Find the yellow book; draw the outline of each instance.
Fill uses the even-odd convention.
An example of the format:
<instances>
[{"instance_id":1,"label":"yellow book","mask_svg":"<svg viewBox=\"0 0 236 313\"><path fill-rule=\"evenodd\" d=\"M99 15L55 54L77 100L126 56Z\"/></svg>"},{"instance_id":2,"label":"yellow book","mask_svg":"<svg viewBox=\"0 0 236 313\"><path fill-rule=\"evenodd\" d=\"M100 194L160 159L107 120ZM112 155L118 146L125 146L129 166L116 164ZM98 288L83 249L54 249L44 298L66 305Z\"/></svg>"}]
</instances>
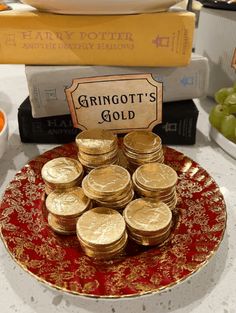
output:
<instances>
[{"instance_id":1,"label":"yellow book","mask_svg":"<svg viewBox=\"0 0 236 313\"><path fill-rule=\"evenodd\" d=\"M100 65L131 66L186 66L190 61L194 28L194 14L187 12L168 12L127 15L102 15L98 16L80 15L61 15L39 12L35 10L23 9L0 12L0 63L23 64Z\"/></svg>"}]
</instances>

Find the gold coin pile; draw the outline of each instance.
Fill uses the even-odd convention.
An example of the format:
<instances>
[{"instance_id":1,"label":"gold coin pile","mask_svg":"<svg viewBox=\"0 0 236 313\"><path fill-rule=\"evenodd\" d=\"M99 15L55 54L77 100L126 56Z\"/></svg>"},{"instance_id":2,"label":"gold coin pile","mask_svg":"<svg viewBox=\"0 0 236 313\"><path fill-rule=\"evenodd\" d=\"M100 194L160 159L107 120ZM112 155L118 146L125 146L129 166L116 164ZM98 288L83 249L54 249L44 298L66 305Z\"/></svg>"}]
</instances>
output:
<instances>
[{"instance_id":1,"label":"gold coin pile","mask_svg":"<svg viewBox=\"0 0 236 313\"><path fill-rule=\"evenodd\" d=\"M59 157L49 161L42 167L41 174L45 184L45 191L48 196L52 191L57 190L66 190L72 187L77 186L81 183L84 173L83 167L78 160L66 157Z\"/></svg>"},{"instance_id":2,"label":"gold coin pile","mask_svg":"<svg viewBox=\"0 0 236 313\"><path fill-rule=\"evenodd\" d=\"M129 236L132 239L137 243L141 245L147 246L160 244L164 242L169 236L171 231L172 219L172 213L169 207L165 203L149 198L139 198L129 203L123 212L123 215L126 223Z\"/></svg>"},{"instance_id":3,"label":"gold coin pile","mask_svg":"<svg viewBox=\"0 0 236 313\"><path fill-rule=\"evenodd\" d=\"M176 186L178 178L176 171L169 166L164 164L158 163L148 163L150 164L145 164L137 168L132 177L134 189L139 196L143 197L147 197L154 198L167 204L172 211L174 209L177 203Z\"/></svg>"},{"instance_id":4,"label":"gold coin pile","mask_svg":"<svg viewBox=\"0 0 236 313\"><path fill-rule=\"evenodd\" d=\"M143 164L155 162L164 163L164 158L161 139L159 136L149 131L133 131L124 136L123 143L123 151L125 155L129 165L129 169L132 171L136 169L139 166Z\"/></svg>"},{"instance_id":5,"label":"gold coin pile","mask_svg":"<svg viewBox=\"0 0 236 313\"><path fill-rule=\"evenodd\" d=\"M155 133L144 131L137 131L127 134L123 140L123 154L128 162L128 167L133 173L132 180L128 170L121 166L117 165L119 152L117 136L106 130L95 129L82 132L76 137L76 144L78 148L78 160L66 157L55 158L44 165L41 172L45 185L45 191L47 195L45 202L45 211L49 226L56 232L60 234L69 235L76 233L81 246L87 256L102 259L110 259L123 251L127 243L128 236L140 245L156 245L164 242L170 236L172 221L172 211L177 204L176 187L178 177L176 172L170 167L164 164L164 158L161 139ZM134 191L141 198L134 200ZM84 167L89 174L84 178ZM123 217L118 211L123 210ZM78 187L81 183L82 188ZM127 235L126 226L128 230Z\"/></svg>"},{"instance_id":6,"label":"gold coin pile","mask_svg":"<svg viewBox=\"0 0 236 313\"><path fill-rule=\"evenodd\" d=\"M82 188L78 187L74 187L69 190L63 191L54 191L50 193L46 199L46 208L48 212L48 223L51 228L56 232L60 234L68 235L76 233L76 224L79 217L86 211L92 207L91 201L83 192Z\"/></svg>"},{"instance_id":7,"label":"gold coin pile","mask_svg":"<svg viewBox=\"0 0 236 313\"><path fill-rule=\"evenodd\" d=\"M84 213L78 220L76 228L77 236L81 246L84 251L86 255L99 259L109 259L122 252L126 245L128 237L126 231L126 227L124 219L120 213L115 210L108 208L100 207L96 207Z\"/></svg>"},{"instance_id":8,"label":"gold coin pile","mask_svg":"<svg viewBox=\"0 0 236 313\"><path fill-rule=\"evenodd\" d=\"M110 131L106 130L94 129L84 131L78 134L75 141L78 148L78 158L81 163L86 169L88 172L94 168L104 165L110 164L114 164L118 163L118 145L117 136Z\"/></svg>"},{"instance_id":9,"label":"gold coin pile","mask_svg":"<svg viewBox=\"0 0 236 313\"><path fill-rule=\"evenodd\" d=\"M90 171L88 175L83 179L82 183L82 187L85 193L88 197L96 202L97 206L108 207L108 208L112 207L113 209L120 210L124 208L133 198L134 194L131 177L128 171L124 168L118 165L106 165L101 167L96 168Z\"/></svg>"}]
</instances>

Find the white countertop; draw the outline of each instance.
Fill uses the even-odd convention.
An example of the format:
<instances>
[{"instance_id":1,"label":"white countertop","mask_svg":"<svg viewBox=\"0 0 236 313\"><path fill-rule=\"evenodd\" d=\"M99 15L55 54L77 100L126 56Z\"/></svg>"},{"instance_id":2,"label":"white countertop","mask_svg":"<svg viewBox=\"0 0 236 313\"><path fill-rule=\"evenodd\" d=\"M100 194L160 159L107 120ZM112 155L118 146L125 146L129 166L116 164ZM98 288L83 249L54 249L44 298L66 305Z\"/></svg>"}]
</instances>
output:
<instances>
[{"instance_id":1,"label":"white countertop","mask_svg":"<svg viewBox=\"0 0 236 313\"><path fill-rule=\"evenodd\" d=\"M196 101L199 111L197 142L195 146L176 146L175 148L193 159L209 172L219 186L225 198L228 216L226 233L217 253L201 271L176 286L161 293L142 297L118 300L98 300L69 295L49 288L37 281L19 267L11 258L0 240L0 311L4 313L44 313L69 312L73 313L94 312L112 313L123 312L136 313L140 312L153 313L179 312L184 313L206 313L211 312L218 313L236 313L236 186L236 161L228 155L219 147L209 139L209 133L208 112L213 102L206 100ZM19 137L17 118L17 110L19 106L28 95L26 79L24 73L24 66L8 65L0 65L0 107L5 109L8 116L10 132L8 150L0 161L0 196L2 196L7 185L18 171L31 159L45 151L51 149L53 145L22 144Z\"/></svg>"}]
</instances>

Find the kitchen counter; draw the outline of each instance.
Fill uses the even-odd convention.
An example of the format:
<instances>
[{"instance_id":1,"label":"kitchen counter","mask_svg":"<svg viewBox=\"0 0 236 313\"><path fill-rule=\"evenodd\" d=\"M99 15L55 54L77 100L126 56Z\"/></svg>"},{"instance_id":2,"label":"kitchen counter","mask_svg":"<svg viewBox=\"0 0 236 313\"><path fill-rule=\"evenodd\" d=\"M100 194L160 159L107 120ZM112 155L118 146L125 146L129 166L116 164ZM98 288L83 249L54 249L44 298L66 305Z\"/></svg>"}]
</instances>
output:
<instances>
[{"instance_id":1,"label":"kitchen counter","mask_svg":"<svg viewBox=\"0 0 236 313\"><path fill-rule=\"evenodd\" d=\"M195 101L199 110L197 137L197 143L193 146L175 146L174 148L182 152L197 162L212 176L219 186L226 202L228 218L227 227L224 238L217 252L202 269L181 283L160 293L127 299L108 300L102 299L93 299L70 295L50 288L40 283L34 278L23 270L12 260L1 241L0 242L0 310L4 313L50 313L63 312L78 313L99 312L108 313L123 312L136 313L140 312L153 313L179 312L184 313L206 313L210 312L219 313L236 313L236 290L235 286L236 278L236 161L210 140L209 135L208 113L213 103L210 99L204 99ZM9 142L7 151L0 161L0 196L2 196L5 189L16 173L31 159L45 151L51 149L53 145L22 144L19 137L17 118L17 110L19 106L28 95L27 84L24 73L24 65L0 65L0 107L6 110L9 121Z\"/></svg>"}]
</instances>

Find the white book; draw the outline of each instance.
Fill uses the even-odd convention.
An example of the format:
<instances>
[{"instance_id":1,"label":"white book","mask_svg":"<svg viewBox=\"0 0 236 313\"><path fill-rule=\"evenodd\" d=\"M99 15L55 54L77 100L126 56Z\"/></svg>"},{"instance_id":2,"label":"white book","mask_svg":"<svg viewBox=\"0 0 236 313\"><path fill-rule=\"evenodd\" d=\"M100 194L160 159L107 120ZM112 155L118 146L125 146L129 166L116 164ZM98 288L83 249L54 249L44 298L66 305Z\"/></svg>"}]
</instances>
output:
<instances>
[{"instance_id":1,"label":"white book","mask_svg":"<svg viewBox=\"0 0 236 313\"><path fill-rule=\"evenodd\" d=\"M150 73L156 81L163 82L163 102L167 102L184 100L203 97L206 93L208 82L208 62L207 58L196 54L192 54L191 63L185 67L124 67L102 66L26 66L25 68L28 85L33 117L38 118L42 117L63 115L69 113L69 109L64 89L71 86L73 79L95 77L111 75L140 74Z\"/></svg>"}]
</instances>

